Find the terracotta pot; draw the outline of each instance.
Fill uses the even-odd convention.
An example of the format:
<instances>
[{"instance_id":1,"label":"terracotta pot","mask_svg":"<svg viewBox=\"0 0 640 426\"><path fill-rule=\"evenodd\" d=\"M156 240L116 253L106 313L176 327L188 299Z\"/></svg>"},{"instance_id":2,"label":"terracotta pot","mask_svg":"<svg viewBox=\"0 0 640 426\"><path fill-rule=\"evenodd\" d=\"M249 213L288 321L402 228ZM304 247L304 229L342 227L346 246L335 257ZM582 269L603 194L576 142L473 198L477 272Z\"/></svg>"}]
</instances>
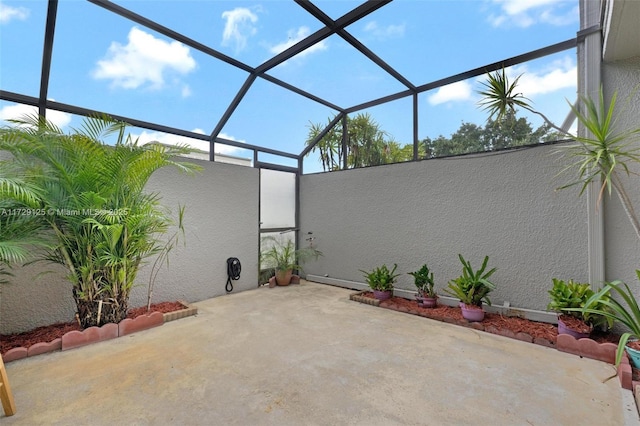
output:
<instances>
[{"instance_id":1,"label":"terracotta pot","mask_svg":"<svg viewBox=\"0 0 640 426\"><path fill-rule=\"evenodd\" d=\"M467 305L461 302L461 306L462 314L463 318L471 322L479 322L484 319L485 313L481 307L476 306L472 305Z\"/></svg>"},{"instance_id":2,"label":"terracotta pot","mask_svg":"<svg viewBox=\"0 0 640 426\"><path fill-rule=\"evenodd\" d=\"M290 284L292 275L292 270L276 270L275 276L276 278L276 283L280 286L286 286Z\"/></svg>"},{"instance_id":3,"label":"terracotta pot","mask_svg":"<svg viewBox=\"0 0 640 426\"><path fill-rule=\"evenodd\" d=\"M561 317L559 317L558 320L558 334L567 334L577 339L585 338L589 338L590 334L590 332L580 332L575 330L571 328L563 321Z\"/></svg>"},{"instance_id":4,"label":"terracotta pot","mask_svg":"<svg viewBox=\"0 0 640 426\"><path fill-rule=\"evenodd\" d=\"M392 291L388 290L387 291L373 290L374 298L382 301L385 300L390 299L392 295Z\"/></svg>"}]
</instances>

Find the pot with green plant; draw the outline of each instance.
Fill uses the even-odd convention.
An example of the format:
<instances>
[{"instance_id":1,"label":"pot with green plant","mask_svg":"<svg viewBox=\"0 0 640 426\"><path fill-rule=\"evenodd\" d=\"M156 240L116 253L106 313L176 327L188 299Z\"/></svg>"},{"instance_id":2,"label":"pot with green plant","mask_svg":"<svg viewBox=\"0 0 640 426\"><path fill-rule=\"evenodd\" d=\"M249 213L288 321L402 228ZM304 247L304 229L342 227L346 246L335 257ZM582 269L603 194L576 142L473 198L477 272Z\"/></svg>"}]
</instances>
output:
<instances>
[{"instance_id":1,"label":"pot with green plant","mask_svg":"<svg viewBox=\"0 0 640 426\"><path fill-rule=\"evenodd\" d=\"M582 311L589 299L595 294L589 283L579 283L572 280L565 281L560 279L552 278L553 284L552 289L548 291L550 299L547 309L558 313L558 334L568 334L577 339L584 338L588 338L595 327L606 329L612 327L612 321L606 317L592 313L587 313ZM605 309L601 304L597 307Z\"/></svg>"},{"instance_id":2,"label":"pot with green plant","mask_svg":"<svg viewBox=\"0 0 640 426\"><path fill-rule=\"evenodd\" d=\"M493 268L487 271L486 270L489 259L486 255L481 266L476 272L469 261L465 260L460 253L459 258L463 266L461 275L455 279L450 281L444 291L449 294L458 298L461 302L461 308L463 317L469 321L474 322L483 321L485 314L482 308L483 301L491 306L491 302L488 296L490 292L496 288L494 283L489 281L489 277L494 274L498 268Z\"/></svg>"},{"instance_id":3,"label":"pot with green plant","mask_svg":"<svg viewBox=\"0 0 640 426\"><path fill-rule=\"evenodd\" d=\"M290 284L294 270L303 271L302 265L308 261L322 256L322 252L312 247L307 247L296 249L294 241L289 239L283 241L271 236L267 236L262 239L262 245L263 249L260 256L261 268L273 268L275 271L275 279L278 286L286 286Z\"/></svg>"},{"instance_id":4,"label":"pot with green plant","mask_svg":"<svg viewBox=\"0 0 640 426\"><path fill-rule=\"evenodd\" d=\"M421 268L416 271L407 273L414 277L414 285L416 286L418 294L416 296L417 301L419 306L427 308L433 308L437 306L437 293L434 289L434 275L425 263Z\"/></svg>"},{"instance_id":5,"label":"pot with green plant","mask_svg":"<svg viewBox=\"0 0 640 426\"><path fill-rule=\"evenodd\" d=\"M627 329L621 336L617 346L615 362L616 368L620 363L625 351L625 349L634 367L640 368L640 308L636 299L633 293L627 284L618 280L606 284L602 289L596 292L585 302L584 306L580 309L583 314L592 314L604 317L613 323L617 321L623 325ZM636 275L640 281L640 270L636 270ZM617 297L611 297L611 294Z\"/></svg>"},{"instance_id":6,"label":"pot with green plant","mask_svg":"<svg viewBox=\"0 0 640 426\"><path fill-rule=\"evenodd\" d=\"M382 301L391 298L393 294L393 285L400 274L396 274L397 264L394 264L393 269L389 270L387 266L383 264L382 266L374 268L373 270L369 271L359 270L363 273L367 283L372 290L375 298Z\"/></svg>"}]
</instances>

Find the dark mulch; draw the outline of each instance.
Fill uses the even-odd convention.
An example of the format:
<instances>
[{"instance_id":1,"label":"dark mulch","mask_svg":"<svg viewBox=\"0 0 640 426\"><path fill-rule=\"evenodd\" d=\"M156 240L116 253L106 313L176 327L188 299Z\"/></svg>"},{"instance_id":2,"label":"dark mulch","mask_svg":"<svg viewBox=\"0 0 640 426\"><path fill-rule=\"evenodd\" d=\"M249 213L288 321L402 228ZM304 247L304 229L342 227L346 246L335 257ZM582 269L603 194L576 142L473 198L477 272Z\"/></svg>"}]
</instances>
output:
<instances>
[{"instance_id":1,"label":"dark mulch","mask_svg":"<svg viewBox=\"0 0 640 426\"><path fill-rule=\"evenodd\" d=\"M508 317L500 314L486 313L485 318L482 322L485 329L492 326L499 330L507 329L516 334L521 332L531 335L534 339L539 338L555 343L558 335L557 326L552 324L534 321L517 317ZM391 303L399 307L403 307L408 311L427 314L430 318L442 321L446 319L451 319L457 321L463 319L461 309L457 307L439 305L435 308L420 308L415 300L410 300L399 297L393 297L386 303ZM590 337L599 343L610 342L615 343L619 340L619 336L612 333L606 333L594 331ZM364 292L361 296L373 298L373 292Z\"/></svg>"}]
</instances>

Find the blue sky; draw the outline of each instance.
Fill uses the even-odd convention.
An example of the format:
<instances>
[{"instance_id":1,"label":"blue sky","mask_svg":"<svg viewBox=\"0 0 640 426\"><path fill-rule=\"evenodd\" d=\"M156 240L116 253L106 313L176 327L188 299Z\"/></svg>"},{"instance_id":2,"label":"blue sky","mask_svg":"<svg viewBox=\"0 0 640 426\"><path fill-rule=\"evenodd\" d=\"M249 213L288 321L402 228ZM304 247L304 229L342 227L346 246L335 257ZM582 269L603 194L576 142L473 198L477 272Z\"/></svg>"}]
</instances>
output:
<instances>
[{"instance_id":1,"label":"blue sky","mask_svg":"<svg viewBox=\"0 0 640 426\"><path fill-rule=\"evenodd\" d=\"M247 77L247 73L85 1L60 0L48 97L52 100L206 134L211 132ZM578 0L396 0L345 29L417 86L574 37L579 27ZM114 2L251 66L257 66L322 27L321 23L291 0L248 1L168 1L136 0ZM271 70L269 74L344 108L404 90L404 86L367 59L336 34ZM337 112L258 78L219 136L297 154L303 149L310 122L324 123ZM0 3L0 85L1 89L38 97L47 1L6 1ZM576 51L570 50L507 70L512 76L522 74L520 90L555 121L561 123L568 111L566 100L576 99ZM449 135L465 120L481 124L487 117L477 108L479 79L471 79L419 95L419 138ZM407 98L363 111L370 113L380 126L402 144L412 142L412 98ZM313 2L334 20L362 2L346 0L318 0ZM28 107L0 101L0 121L29 112ZM131 128L142 139L185 143L183 139L147 130ZM47 116L65 129L79 125L81 118L52 111ZM249 152L219 145L221 152L248 157ZM316 159L311 158L308 165L317 168ZM197 148L207 148L200 142L192 143Z\"/></svg>"}]
</instances>

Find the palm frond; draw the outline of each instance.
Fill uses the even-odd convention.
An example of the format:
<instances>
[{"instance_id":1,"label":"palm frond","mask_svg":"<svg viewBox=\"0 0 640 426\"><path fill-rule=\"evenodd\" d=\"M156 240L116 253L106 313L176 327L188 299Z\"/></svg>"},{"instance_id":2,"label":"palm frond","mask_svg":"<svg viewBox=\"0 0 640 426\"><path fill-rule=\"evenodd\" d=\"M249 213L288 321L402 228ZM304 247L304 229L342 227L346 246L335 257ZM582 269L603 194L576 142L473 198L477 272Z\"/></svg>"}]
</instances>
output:
<instances>
[{"instance_id":1,"label":"palm frond","mask_svg":"<svg viewBox=\"0 0 640 426\"><path fill-rule=\"evenodd\" d=\"M494 115L498 121L507 116L509 112L515 112L516 107L520 107L530 109L530 100L521 93L516 92L518 82L521 76L516 77L513 82L510 82L504 68L487 75L487 81L480 83L485 88L477 93L483 97L479 103L483 110L487 111L489 115L489 119L493 119Z\"/></svg>"}]
</instances>

